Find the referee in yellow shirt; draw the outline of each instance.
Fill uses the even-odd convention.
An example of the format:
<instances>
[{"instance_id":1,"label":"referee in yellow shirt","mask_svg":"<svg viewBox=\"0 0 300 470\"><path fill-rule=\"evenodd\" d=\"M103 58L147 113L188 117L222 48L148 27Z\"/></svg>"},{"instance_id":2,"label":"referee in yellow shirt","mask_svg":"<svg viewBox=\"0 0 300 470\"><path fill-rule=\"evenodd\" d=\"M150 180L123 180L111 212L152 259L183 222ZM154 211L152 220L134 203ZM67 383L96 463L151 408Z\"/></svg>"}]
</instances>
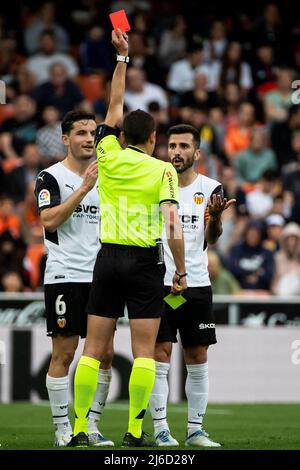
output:
<instances>
[{"instance_id":1,"label":"referee in yellow shirt","mask_svg":"<svg viewBox=\"0 0 300 470\"><path fill-rule=\"evenodd\" d=\"M168 230L168 240L176 268L173 279L172 293L179 294L187 287L184 256L184 245L181 224L177 213L178 191L177 175L172 165L155 159L151 155L155 146L155 126L153 118L146 112L139 110L129 113L124 119L121 139L125 139L127 147L123 150L118 139L119 135L116 125L122 120L125 85L126 65L129 60L127 35L119 30L112 32L112 41L117 51L117 63L112 81L110 103L105 122L97 128L96 145L98 162L102 247L98 255L94 270L94 276L87 309L88 314L88 330L83 354L77 366L75 377L75 430L70 446L88 446L87 417L97 385L98 370L101 362L104 358L115 329L117 318L123 316L126 302L131 332L132 351L134 360L129 383L129 424L122 445L135 447L152 446L154 442L148 441L141 428L155 378L155 364L154 357L155 343L163 309L163 281L165 270L157 240L161 235L163 219Z\"/></svg>"}]
</instances>

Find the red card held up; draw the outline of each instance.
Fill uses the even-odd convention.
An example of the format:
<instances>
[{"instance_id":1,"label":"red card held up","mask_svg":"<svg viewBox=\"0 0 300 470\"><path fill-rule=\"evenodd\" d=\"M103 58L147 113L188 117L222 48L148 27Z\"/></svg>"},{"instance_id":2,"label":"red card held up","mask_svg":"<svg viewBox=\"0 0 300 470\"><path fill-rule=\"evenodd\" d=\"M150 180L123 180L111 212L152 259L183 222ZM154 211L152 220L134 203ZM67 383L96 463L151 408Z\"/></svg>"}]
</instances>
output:
<instances>
[{"instance_id":1,"label":"red card held up","mask_svg":"<svg viewBox=\"0 0 300 470\"><path fill-rule=\"evenodd\" d=\"M123 9L110 14L109 16L114 29L114 30L119 29L123 32L128 32L131 28L128 21L125 10Z\"/></svg>"}]
</instances>

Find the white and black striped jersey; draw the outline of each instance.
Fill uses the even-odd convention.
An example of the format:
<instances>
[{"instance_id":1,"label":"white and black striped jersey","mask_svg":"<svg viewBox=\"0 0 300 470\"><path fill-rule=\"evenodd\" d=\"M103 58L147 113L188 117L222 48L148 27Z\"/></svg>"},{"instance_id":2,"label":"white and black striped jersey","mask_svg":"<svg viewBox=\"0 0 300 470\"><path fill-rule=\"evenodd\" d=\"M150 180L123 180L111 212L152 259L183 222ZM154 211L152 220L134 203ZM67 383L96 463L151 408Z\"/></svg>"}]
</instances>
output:
<instances>
[{"instance_id":1,"label":"white and black striped jersey","mask_svg":"<svg viewBox=\"0 0 300 470\"><path fill-rule=\"evenodd\" d=\"M96 183L94 188L87 194L70 217L52 233L44 229L45 244L47 252L47 259L44 280L44 284L50 284L72 282L91 282L95 260L100 247L99 234L100 217L99 212L99 197ZM83 179L59 162L42 171L37 178L35 192L39 211L56 206L64 202L77 189L81 186Z\"/></svg>"},{"instance_id":2,"label":"white and black striped jersey","mask_svg":"<svg viewBox=\"0 0 300 470\"><path fill-rule=\"evenodd\" d=\"M179 187L179 214L182 224L185 243L185 257L186 271L188 274L187 281L188 287L198 287L211 285L207 267L208 263L207 254L207 243L205 239L205 224L208 219L208 211L207 207L209 199L213 194L223 194L222 186L218 181L199 174L193 183L185 187ZM175 266L171 252L167 242L166 231L164 226L163 235L163 239L165 256L166 272L164 283L168 286L172 286L172 279L175 272Z\"/></svg>"}]
</instances>

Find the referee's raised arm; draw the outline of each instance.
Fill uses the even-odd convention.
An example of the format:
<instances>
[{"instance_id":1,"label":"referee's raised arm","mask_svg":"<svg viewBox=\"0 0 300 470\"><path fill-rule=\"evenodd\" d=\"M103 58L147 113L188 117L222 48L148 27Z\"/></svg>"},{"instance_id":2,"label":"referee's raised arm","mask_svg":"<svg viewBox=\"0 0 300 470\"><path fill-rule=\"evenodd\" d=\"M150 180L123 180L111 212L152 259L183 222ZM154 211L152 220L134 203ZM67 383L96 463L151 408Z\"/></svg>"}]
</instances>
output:
<instances>
[{"instance_id":1,"label":"referee's raised arm","mask_svg":"<svg viewBox=\"0 0 300 470\"><path fill-rule=\"evenodd\" d=\"M125 88L125 82L128 59L128 38L126 34L119 29L112 31L112 42L117 52L117 64L112 78L110 100L107 114L105 120L105 124L111 127L115 127L123 118L123 111Z\"/></svg>"}]
</instances>

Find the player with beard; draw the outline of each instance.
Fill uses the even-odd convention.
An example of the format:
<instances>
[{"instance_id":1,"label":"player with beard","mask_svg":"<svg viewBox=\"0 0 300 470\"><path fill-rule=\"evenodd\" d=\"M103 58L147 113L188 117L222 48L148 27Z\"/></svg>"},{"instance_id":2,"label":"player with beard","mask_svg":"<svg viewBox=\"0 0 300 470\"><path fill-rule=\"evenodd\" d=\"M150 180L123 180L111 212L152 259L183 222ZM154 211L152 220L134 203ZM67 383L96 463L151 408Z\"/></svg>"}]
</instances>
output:
<instances>
[{"instance_id":1,"label":"player with beard","mask_svg":"<svg viewBox=\"0 0 300 470\"><path fill-rule=\"evenodd\" d=\"M236 201L224 199L222 185L217 181L195 172L194 163L201 157L199 132L191 125L177 125L169 129L168 152L171 162L176 170L179 178L179 209L185 240L185 260L189 286L183 296L187 301L174 311L167 303L165 314L162 318L156 344L155 358L156 362L156 377L150 400L150 409L154 425L155 438L157 446L179 446L177 440L172 437L167 420L168 376L173 342L177 342L177 331L180 335L187 372L185 388L188 404L188 416L186 446L220 447L220 444L211 440L202 425L208 401L208 366L207 351L210 344L216 343L215 322L212 307L212 291L207 266L207 245L216 243L222 232L221 216L223 211ZM170 291L174 266L170 251L164 237L165 264L167 269L164 282L167 295Z\"/></svg>"}]
</instances>

